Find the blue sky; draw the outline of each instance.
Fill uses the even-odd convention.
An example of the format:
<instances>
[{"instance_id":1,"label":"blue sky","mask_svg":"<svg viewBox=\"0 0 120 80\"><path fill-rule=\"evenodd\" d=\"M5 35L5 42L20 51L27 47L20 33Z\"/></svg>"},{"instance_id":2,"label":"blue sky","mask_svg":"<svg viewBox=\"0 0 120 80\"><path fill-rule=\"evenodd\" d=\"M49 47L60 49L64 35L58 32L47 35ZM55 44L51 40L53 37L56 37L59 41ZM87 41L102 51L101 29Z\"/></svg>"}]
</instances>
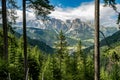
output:
<instances>
[{"instance_id":1,"label":"blue sky","mask_svg":"<svg viewBox=\"0 0 120 80\"><path fill-rule=\"evenodd\" d=\"M77 7L83 3L88 2L86 3L96 1L94 0L50 0L51 4L53 4L55 6L59 6L64 8L69 7ZM118 2L119 4L120 0L116 0L117 4ZM105 2L103 1L105 0L100 0L101 3Z\"/></svg>"},{"instance_id":2,"label":"blue sky","mask_svg":"<svg viewBox=\"0 0 120 80\"><path fill-rule=\"evenodd\" d=\"M56 6L67 7L78 7L81 3L86 2L92 2L94 0L50 0L51 3Z\"/></svg>"},{"instance_id":3,"label":"blue sky","mask_svg":"<svg viewBox=\"0 0 120 80\"><path fill-rule=\"evenodd\" d=\"M59 6L65 8L70 7L74 7L72 8L80 6L81 4L87 2L85 3L96 1L94 0L49 0L51 4L55 6ZM18 5L21 5L22 4L22 0L16 0L18 1ZM120 3L120 0L116 0L116 2ZM99 1L103 3L104 1L105 0L101 0Z\"/></svg>"},{"instance_id":4,"label":"blue sky","mask_svg":"<svg viewBox=\"0 0 120 80\"><path fill-rule=\"evenodd\" d=\"M65 8L68 7L78 7L81 3L86 2L90 2L94 0L49 0L52 5L56 6L60 6ZM18 1L18 5L21 5L22 4L22 0L16 0Z\"/></svg>"}]
</instances>

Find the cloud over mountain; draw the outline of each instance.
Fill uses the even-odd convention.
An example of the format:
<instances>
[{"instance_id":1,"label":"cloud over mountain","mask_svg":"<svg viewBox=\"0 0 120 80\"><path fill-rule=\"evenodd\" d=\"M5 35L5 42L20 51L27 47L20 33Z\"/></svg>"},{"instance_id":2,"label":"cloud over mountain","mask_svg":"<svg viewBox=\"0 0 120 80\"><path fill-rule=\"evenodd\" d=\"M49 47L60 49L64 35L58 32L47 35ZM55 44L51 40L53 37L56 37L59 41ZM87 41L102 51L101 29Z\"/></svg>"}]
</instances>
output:
<instances>
[{"instance_id":1,"label":"cloud over mountain","mask_svg":"<svg viewBox=\"0 0 120 80\"><path fill-rule=\"evenodd\" d=\"M94 5L92 3L88 3L84 4L84 3L79 6L80 7L72 8L65 8L55 7L55 11L50 14L49 16L54 17L52 18L57 18L62 20L71 19L80 18L84 20L85 19L89 20L93 20L94 16Z\"/></svg>"},{"instance_id":2,"label":"cloud over mountain","mask_svg":"<svg viewBox=\"0 0 120 80\"><path fill-rule=\"evenodd\" d=\"M79 18L84 21L89 20L89 21L93 21L94 19L94 12L95 8L94 7L94 3L92 2L88 2L90 3L82 3L79 7L73 8L67 8L55 7L55 11L50 14L49 16L55 18L60 19L64 21L68 19L72 19ZM113 25L117 24L116 23L117 16L116 18L117 15L113 9L109 7L103 7L104 4L102 2L100 5L100 18L102 25L110 26L111 24L109 23L113 22L112 26ZM116 6L120 7L120 5L118 5Z\"/></svg>"},{"instance_id":3,"label":"cloud over mountain","mask_svg":"<svg viewBox=\"0 0 120 80\"><path fill-rule=\"evenodd\" d=\"M79 6L75 8L68 8L70 7L66 8L62 8L59 6L60 7L55 7L55 11L51 12L51 14L49 16L52 18L60 19L64 21L68 19L72 20L76 18L80 18L82 21L86 21L86 20L90 21L94 21L94 8L95 10L94 6L94 2L89 2L87 3L83 3ZM109 7L103 7L104 4L102 2L100 5L100 17L101 25L110 26L116 25L117 15L113 9ZM33 12L35 11L30 10L28 11L27 12L27 20L30 20L35 19L35 14ZM23 11L19 10L18 9L17 14L19 17L17 20L18 22L21 21L22 21L22 12ZM120 3L119 5L116 6L120 7Z\"/></svg>"}]
</instances>

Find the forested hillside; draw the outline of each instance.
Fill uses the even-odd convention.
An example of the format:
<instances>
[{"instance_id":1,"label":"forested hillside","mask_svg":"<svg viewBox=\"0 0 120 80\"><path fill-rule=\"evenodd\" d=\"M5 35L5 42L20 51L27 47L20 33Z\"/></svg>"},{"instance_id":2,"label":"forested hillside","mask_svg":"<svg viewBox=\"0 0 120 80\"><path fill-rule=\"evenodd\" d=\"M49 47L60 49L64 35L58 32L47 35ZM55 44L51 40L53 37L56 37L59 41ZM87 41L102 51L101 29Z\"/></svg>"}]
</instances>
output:
<instances>
[{"instance_id":1,"label":"forested hillside","mask_svg":"<svg viewBox=\"0 0 120 80\"><path fill-rule=\"evenodd\" d=\"M120 80L120 31L114 23L116 17L117 19L117 26L120 26L120 13L118 8L120 4L116 5L116 0L104 0L104 6L103 8L103 2L96 0L94 4L91 0L86 1L83 3L84 0L68 0L64 1L60 0L20 0L0 0L1 4L0 5L0 80ZM92 15L94 11L95 15ZM110 14L106 14L107 11ZM108 6L110 8L105 8ZM117 15L118 16L112 16Z\"/></svg>"},{"instance_id":2,"label":"forested hillside","mask_svg":"<svg viewBox=\"0 0 120 80\"><path fill-rule=\"evenodd\" d=\"M88 79L92 80L94 79L93 75L94 77L93 56L93 49L90 49L88 53L88 50L87 53L82 50L82 41L79 41L76 47L77 47L76 51L70 54L69 55L69 51L67 48L68 46L64 35L63 32L60 32L56 41L58 43L55 43L56 49L54 53L52 54L47 54L50 52L46 52L41 49L37 45L36 47L34 42L33 44L34 41L37 43L38 42L34 40L29 40L28 43L28 61L29 61L28 65L29 69L29 73L30 77L34 80L43 80L41 79L50 80L56 80L59 78L61 78L65 80L67 79L72 80L88 80ZM105 39L100 42L102 43L101 50L101 80L113 80L118 77L118 79L116 80L119 80L119 68L118 68L120 63L119 62L119 48L120 48L119 44L120 44L118 40L119 36L119 31L117 32L111 36L106 38L110 46L106 45L106 41ZM7 77L7 74L4 73L8 72L9 73L12 80L15 80L19 78L21 80L23 79L23 57L23 39L22 37L16 37L16 35L12 34L9 31L9 52L9 64L4 64L4 62L5 61L1 60L0 67L0 79L3 79ZM2 54L3 52L2 53L3 46L3 40L2 35L3 37L2 31L0 28L0 41L2 42L0 45L0 50ZM42 45L43 50L45 47L46 51L49 51L49 49ZM110 40L112 39L114 39L110 37L115 37L114 40ZM61 41L64 44L60 44Z\"/></svg>"}]
</instances>

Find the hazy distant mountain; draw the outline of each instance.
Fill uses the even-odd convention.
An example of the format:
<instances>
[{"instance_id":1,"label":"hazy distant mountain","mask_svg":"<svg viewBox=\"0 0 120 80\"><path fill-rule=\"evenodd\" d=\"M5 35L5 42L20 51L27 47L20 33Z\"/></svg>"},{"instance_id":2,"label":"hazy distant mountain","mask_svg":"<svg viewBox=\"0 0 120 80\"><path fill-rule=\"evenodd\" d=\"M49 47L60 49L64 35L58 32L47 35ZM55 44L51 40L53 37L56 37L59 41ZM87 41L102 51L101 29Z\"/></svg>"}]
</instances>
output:
<instances>
[{"instance_id":1,"label":"hazy distant mountain","mask_svg":"<svg viewBox=\"0 0 120 80\"><path fill-rule=\"evenodd\" d=\"M58 34L60 30L62 30L66 36L69 43L69 45L73 47L75 44L76 46L76 44L78 40L82 40L83 45L85 46L89 46L93 44L94 36L94 26L92 22L84 22L79 19L72 20L60 21L62 20L52 18L51 20L44 21L44 22L41 20L31 20L27 21L27 34L30 38L35 39L40 41L44 41L47 45L54 46L54 42L57 40L56 37ZM101 26L100 29L105 35L106 36L108 36L112 34L117 31L117 28L115 27L107 27ZM15 26L14 29L18 32L22 34L22 22L18 22ZM102 35L101 38L103 38Z\"/></svg>"}]
</instances>

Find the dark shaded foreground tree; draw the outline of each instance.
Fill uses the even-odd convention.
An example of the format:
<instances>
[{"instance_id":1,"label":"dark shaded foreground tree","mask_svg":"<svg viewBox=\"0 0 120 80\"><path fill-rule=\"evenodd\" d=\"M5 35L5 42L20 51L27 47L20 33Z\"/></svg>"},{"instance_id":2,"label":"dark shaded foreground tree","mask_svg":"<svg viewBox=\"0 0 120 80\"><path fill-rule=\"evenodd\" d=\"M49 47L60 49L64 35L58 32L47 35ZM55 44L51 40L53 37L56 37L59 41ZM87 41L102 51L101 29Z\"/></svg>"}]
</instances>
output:
<instances>
[{"instance_id":1,"label":"dark shaded foreground tree","mask_svg":"<svg viewBox=\"0 0 120 80\"><path fill-rule=\"evenodd\" d=\"M94 80L100 80L100 56L99 43L99 15L100 17L99 13L100 15L99 7L100 1L99 0L95 0L95 44L94 42L95 46L94 50L95 48L94 52L95 50L94 55Z\"/></svg>"},{"instance_id":2,"label":"dark shaded foreground tree","mask_svg":"<svg viewBox=\"0 0 120 80\"><path fill-rule=\"evenodd\" d=\"M8 45L9 47L8 40L8 29L9 31L8 26L9 28L8 23L9 19L8 21L8 15L12 14L11 15L14 13L9 13L8 6L8 4L11 5L9 7L15 7L15 3L14 2L16 1L12 0L2 0L0 1L2 5L2 13L1 11L0 15L2 15L2 20L3 34L3 41L4 45L3 43L3 47L2 51L3 49L2 53L3 53L1 57L0 55L0 58L3 60L0 60L0 62L4 62L3 67L4 67L3 72L4 70L3 74L3 76L5 72L6 76L6 77L1 80L5 80L9 78L8 75L9 77L9 72L8 74L9 70L9 67L8 69L9 64L8 57L9 59L8 54L9 56L8 51ZM13 19L12 17L11 20ZM10 3L8 3L9 1ZM1 65L0 67L2 67ZM2 66L2 63L1 64Z\"/></svg>"},{"instance_id":3,"label":"dark shaded foreground tree","mask_svg":"<svg viewBox=\"0 0 120 80\"><path fill-rule=\"evenodd\" d=\"M50 14L50 11L53 10L53 6L51 5L49 5L49 1L47 0L27 0L28 4L28 7L33 9L35 12L36 16L44 17L49 14ZM25 80L27 79L28 63L27 60L27 40L26 36L27 38L26 31L26 0L23 0L23 30L24 44L24 59L25 73Z\"/></svg>"},{"instance_id":4,"label":"dark shaded foreground tree","mask_svg":"<svg viewBox=\"0 0 120 80\"><path fill-rule=\"evenodd\" d=\"M3 55L4 60L6 60L7 62L8 58L8 39L7 26L7 13L6 0L2 0L2 19L3 27L3 31L4 43L3 48L4 46L3 51L3 53L4 57Z\"/></svg>"},{"instance_id":5,"label":"dark shaded foreground tree","mask_svg":"<svg viewBox=\"0 0 120 80\"><path fill-rule=\"evenodd\" d=\"M3 32L4 36L3 34L4 39L4 43L3 48L4 46L3 51L3 56L5 60L8 60L8 26L9 28L8 23L9 19L11 20L13 20L13 16L14 18L14 22L16 18L15 19L15 15L12 14L15 14L15 10L17 8L18 8L16 4L16 0L2 0L0 1L2 5L2 12L1 10L0 15L2 15L2 22L3 28ZM11 10L11 7L14 8L14 10ZM8 10L9 7L10 10ZM9 17L8 16L9 14ZM11 16L11 19L10 18Z\"/></svg>"},{"instance_id":6,"label":"dark shaded foreground tree","mask_svg":"<svg viewBox=\"0 0 120 80\"><path fill-rule=\"evenodd\" d=\"M22 3L23 7L23 37L24 41L23 39L24 43L24 73L25 75L24 76L25 80L27 80L28 76L27 73L28 69L27 56L27 42L26 29L26 0L23 0L23 5Z\"/></svg>"},{"instance_id":7,"label":"dark shaded foreground tree","mask_svg":"<svg viewBox=\"0 0 120 80\"><path fill-rule=\"evenodd\" d=\"M5 66L4 68L3 66L3 71L5 68L5 72L6 74L2 76L6 76L2 79L4 80L5 79L6 80L8 75L8 68L7 70L8 62L8 39L7 26L7 10L6 3L7 1L6 0L2 0L2 20L3 34L3 38L4 42L3 47L3 60L4 60L6 65ZM4 73L3 72L3 74L4 74Z\"/></svg>"}]
</instances>

